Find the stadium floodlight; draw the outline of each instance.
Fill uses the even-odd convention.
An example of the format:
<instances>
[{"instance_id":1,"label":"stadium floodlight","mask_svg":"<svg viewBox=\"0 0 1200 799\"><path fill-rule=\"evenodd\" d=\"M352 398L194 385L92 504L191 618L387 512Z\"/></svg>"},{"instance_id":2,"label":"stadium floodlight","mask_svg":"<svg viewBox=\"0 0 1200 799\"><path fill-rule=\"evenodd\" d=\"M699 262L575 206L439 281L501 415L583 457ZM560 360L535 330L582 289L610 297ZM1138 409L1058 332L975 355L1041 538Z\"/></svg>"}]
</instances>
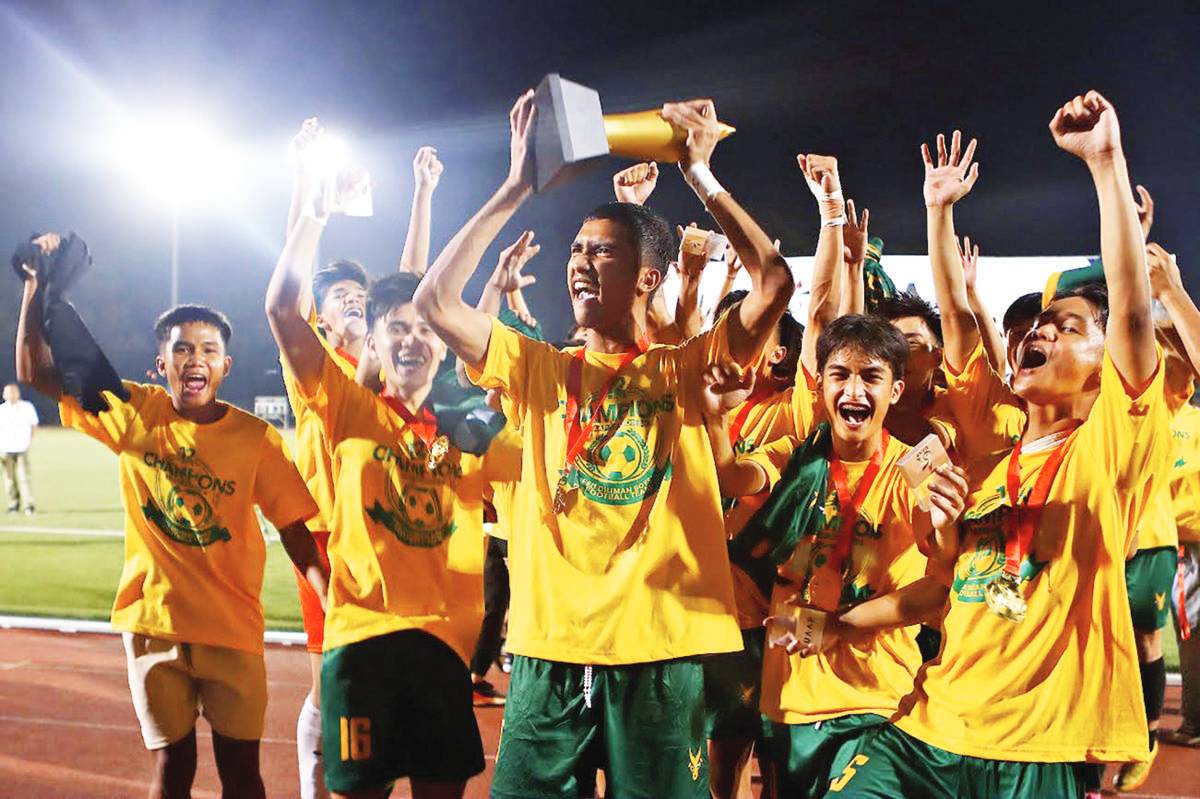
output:
<instances>
[{"instance_id":1,"label":"stadium floodlight","mask_svg":"<svg viewBox=\"0 0 1200 799\"><path fill-rule=\"evenodd\" d=\"M236 199L238 179L241 173L235 149L229 139L212 126L190 115L179 114L157 117L139 118L135 116L122 119L110 138L110 158L117 169L139 186L149 201L169 205L171 215L171 306L179 303L179 223L181 208L201 204L216 204L224 206Z\"/></svg>"}]
</instances>

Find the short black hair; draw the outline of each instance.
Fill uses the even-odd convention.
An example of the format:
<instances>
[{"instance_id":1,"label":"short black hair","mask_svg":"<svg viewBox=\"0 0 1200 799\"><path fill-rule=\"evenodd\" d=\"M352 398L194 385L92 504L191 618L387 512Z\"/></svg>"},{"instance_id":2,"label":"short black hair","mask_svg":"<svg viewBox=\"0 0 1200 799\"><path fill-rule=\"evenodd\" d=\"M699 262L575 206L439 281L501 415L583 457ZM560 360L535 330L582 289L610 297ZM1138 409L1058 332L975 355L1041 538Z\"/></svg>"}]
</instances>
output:
<instances>
[{"instance_id":1,"label":"short black hair","mask_svg":"<svg viewBox=\"0 0 1200 799\"><path fill-rule=\"evenodd\" d=\"M187 323L199 323L208 324L218 329L225 344L227 346L232 334L232 328L228 317L222 312L205 305L191 304L182 304L169 309L161 314L154 323L154 330L159 343L166 342L170 337L170 332L173 327Z\"/></svg>"},{"instance_id":2,"label":"short black hair","mask_svg":"<svg viewBox=\"0 0 1200 799\"><path fill-rule=\"evenodd\" d=\"M660 271L665 278L669 262L674 258L677 248L676 236L667 220L656 212L646 206L621 202L610 202L595 208L585 217L584 221L597 220L611 220L622 224L632 233L642 261Z\"/></svg>"},{"instance_id":3,"label":"short black hair","mask_svg":"<svg viewBox=\"0 0 1200 799\"><path fill-rule=\"evenodd\" d=\"M366 304L366 320L369 327L373 327L376 320L385 316L392 309L411 303L414 295L420 283L420 278L408 272L398 272L375 281L368 289Z\"/></svg>"},{"instance_id":4,"label":"short black hair","mask_svg":"<svg viewBox=\"0 0 1200 799\"><path fill-rule=\"evenodd\" d=\"M350 280L358 284L364 289L368 289L370 284L369 276L366 270L359 262L349 259L340 259L313 273L312 281L312 290L316 309L318 314L329 291L333 285L345 280Z\"/></svg>"},{"instance_id":5,"label":"short black hair","mask_svg":"<svg viewBox=\"0 0 1200 799\"><path fill-rule=\"evenodd\" d=\"M1056 300L1073 297L1079 297L1089 302L1095 309L1097 322L1102 329L1106 329L1109 313L1109 298L1106 284L1091 282L1078 285L1065 291L1056 294L1053 299Z\"/></svg>"},{"instance_id":6,"label":"short black hair","mask_svg":"<svg viewBox=\"0 0 1200 799\"><path fill-rule=\"evenodd\" d=\"M1042 311L1041 305L1042 295L1036 291L1017 297L1005 312L1002 319L1002 326L1005 334L1009 333L1013 328L1024 323L1032 323Z\"/></svg>"},{"instance_id":7,"label":"short black hair","mask_svg":"<svg viewBox=\"0 0 1200 799\"><path fill-rule=\"evenodd\" d=\"M932 304L914 292L900 292L892 296L881 299L874 310L875 314L889 321L911 317L918 317L923 319L935 337L939 345L943 344L943 339L939 313Z\"/></svg>"},{"instance_id":8,"label":"short black hair","mask_svg":"<svg viewBox=\"0 0 1200 799\"><path fill-rule=\"evenodd\" d=\"M853 350L887 363L891 369L894 381L903 379L905 366L909 353L907 341L890 320L876 315L849 314L839 317L821 332L816 347L818 373L822 372L831 354L845 350Z\"/></svg>"}]
</instances>

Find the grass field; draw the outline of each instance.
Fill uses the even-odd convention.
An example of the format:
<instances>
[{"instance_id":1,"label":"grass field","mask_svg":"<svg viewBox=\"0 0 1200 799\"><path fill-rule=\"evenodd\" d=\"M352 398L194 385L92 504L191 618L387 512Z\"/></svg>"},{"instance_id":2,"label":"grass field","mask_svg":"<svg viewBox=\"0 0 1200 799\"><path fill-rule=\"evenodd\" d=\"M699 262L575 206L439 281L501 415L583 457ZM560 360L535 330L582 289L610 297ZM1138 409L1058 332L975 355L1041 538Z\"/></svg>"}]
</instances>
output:
<instances>
[{"instance_id":1,"label":"grass field","mask_svg":"<svg viewBox=\"0 0 1200 799\"><path fill-rule=\"evenodd\" d=\"M71 430L45 428L38 431L30 454L37 511L36 515L0 515L0 614L64 617L107 621L123 563L123 521L115 456L107 448ZM301 624L294 572L281 545L274 538L268 540L266 572L262 597L268 630L300 630Z\"/></svg>"},{"instance_id":2,"label":"grass field","mask_svg":"<svg viewBox=\"0 0 1200 799\"><path fill-rule=\"evenodd\" d=\"M103 446L71 430L48 428L39 430L31 454L34 489L39 511L33 517L13 515L0 518L0 614L47 616L107 620L123 562L122 518L115 456ZM268 630L301 630L294 572L278 540L269 540L262 601ZM1170 628L1164 636L1166 664L1171 671L1178 671L1178 651Z\"/></svg>"}]
</instances>

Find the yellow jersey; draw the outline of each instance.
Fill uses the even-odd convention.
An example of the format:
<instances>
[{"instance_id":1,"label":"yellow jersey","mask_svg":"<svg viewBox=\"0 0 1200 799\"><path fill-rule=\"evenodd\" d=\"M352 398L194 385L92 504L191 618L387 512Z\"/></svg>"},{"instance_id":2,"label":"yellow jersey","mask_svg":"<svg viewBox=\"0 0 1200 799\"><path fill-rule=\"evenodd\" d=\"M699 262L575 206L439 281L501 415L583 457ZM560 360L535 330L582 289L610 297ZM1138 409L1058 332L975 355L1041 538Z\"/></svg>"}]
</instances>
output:
<instances>
[{"instance_id":1,"label":"yellow jersey","mask_svg":"<svg viewBox=\"0 0 1200 799\"><path fill-rule=\"evenodd\" d=\"M579 370L581 424L587 424L604 388L625 356L572 349L563 352L519 334L494 319L484 362L467 369L471 379L483 388L504 390L514 411L508 421L522 436L521 478L514 490L509 540L509 564L512 588L507 647L516 654L556 661L597 665L629 664L740 650L715 464L701 413L702 373L709 364L729 359L724 318L711 329L677 346L653 345L623 369L599 407L597 418L570 474L571 485L563 513L555 513L553 499L564 471L567 448L567 378L573 362Z\"/></svg>"},{"instance_id":2,"label":"yellow jersey","mask_svg":"<svg viewBox=\"0 0 1200 799\"><path fill-rule=\"evenodd\" d=\"M984 586L1004 568L1006 523L1012 502L1005 484L1009 453L997 453L977 461L969 472L970 494L960 528L960 546L943 627L941 656L928 664L894 720L900 729L924 742L963 756L1029 762L1131 761L1147 757L1147 730L1125 579L1125 557L1147 497L1169 464L1170 440L1161 364L1149 388L1131 398L1107 352L1104 357L1099 395L1086 421L1070 435L1029 552L1020 567L1020 590L1028 605L1027 618L1015 624L988 611ZM1047 450L1020 454L1021 494L1027 496L1051 452Z\"/></svg>"},{"instance_id":3,"label":"yellow jersey","mask_svg":"<svg viewBox=\"0 0 1200 799\"><path fill-rule=\"evenodd\" d=\"M334 486L329 452L320 420L304 400L296 385L296 378L282 357L280 361L286 393L295 421L296 448L295 457L296 465L318 507L318 513L308 521L309 530L316 532L329 532L333 505ZM330 358L351 378L355 377L357 365L344 354L330 345L318 330L317 335ZM314 314L309 321L315 331L316 327Z\"/></svg>"},{"instance_id":4,"label":"yellow jersey","mask_svg":"<svg viewBox=\"0 0 1200 799\"><path fill-rule=\"evenodd\" d=\"M882 631L864 642L840 642L827 651L808 658L788 654L782 647L765 647L760 711L777 723L806 724L851 714L872 713L889 717L910 690L922 660L916 641L919 625ZM914 535L924 537L930 534L929 514L916 508L908 483L896 462L910 447L891 436L879 470L864 498L855 529L840 604L853 604L894 591L924 576L927 559L917 550ZM803 538L781 570L793 583L801 582L814 558L820 557L834 548L841 525L836 488L830 479L824 505L826 527L817 535ZM773 488L799 442L787 437L771 443L742 459L762 466ZM870 462L844 462L849 490L854 493ZM776 583L771 601L774 606L784 602L796 589Z\"/></svg>"},{"instance_id":5,"label":"yellow jersey","mask_svg":"<svg viewBox=\"0 0 1200 799\"><path fill-rule=\"evenodd\" d=\"M1186 404L1172 419L1172 439L1175 445L1174 458L1170 474L1171 504L1174 513L1179 542L1200 542L1200 408Z\"/></svg>"},{"instance_id":6,"label":"yellow jersey","mask_svg":"<svg viewBox=\"0 0 1200 799\"><path fill-rule=\"evenodd\" d=\"M729 413L730 423L734 425L739 418L744 420L739 430L729 431L737 437L732 443L735 455L742 456L756 451L765 444L788 436L800 441L807 437L814 424L815 396L801 370L797 369L797 384L758 402L753 397ZM731 565L738 624L741 629L757 629L767 615L767 599L746 573L736 566ZM770 493L769 488L752 496L725 499L725 531L728 539L732 540L763 505Z\"/></svg>"},{"instance_id":7,"label":"yellow jersey","mask_svg":"<svg viewBox=\"0 0 1200 799\"><path fill-rule=\"evenodd\" d=\"M484 457L463 453L453 446L435 469L428 468L425 444L416 432L378 396L354 381L330 355L326 354L320 379L312 386L296 383L302 398L320 420L331 457L334 494L328 550L331 571L324 640L325 651L400 630L421 629L439 638L468 661L482 620L483 501L489 480L502 479L516 468L516 448L511 437L498 436Z\"/></svg>"},{"instance_id":8,"label":"yellow jersey","mask_svg":"<svg viewBox=\"0 0 1200 799\"><path fill-rule=\"evenodd\" d=\"M278 528L309 519L317 510L278 432L271 425L231 405L215 423L199 424L178 416L169 393L161 387L124 381L129 401L104 391L110 410L93 415L83 410L73 398L64 395L59 405L62 423L95 438L117 454L125 529L125 561L112 612L113 629L164 639L231 648L254 653L263 652L264 615L260 599L266 554L264 538L254 506Z\"/></svg>"},{"instance_id":9,"label":"yellow jersey","mask_svg":"<svg viewBox=\"0 0 1200 799\"><path fill-rule=\"evenodd\" d=\"M971 432L958 440L956 461L965 466L978 458L1003 450L1009 450L1025 431L1026 417L1023 403L992 368L988 360L981 340L970 354L961 372L955 373L946 362L942 364L947 384L945 399L951 416L962 430Z\"/></svg>"},{"instance_id":10,"label":"yellow jersey","mask_svg":"<svg viewBox=\"0 0 1200 799\"><path fill-rule=\"evenodd\" d=\"M1174 548L1178 546L1180 538L1178 533L1176 508L1172 498L1176 475L1180 468L1176 464L1175 452L1182 454L1182 443L1187 441L1186 430L1180 429L1177 424L1178 416L1187 405L1187 396L1175 396L1167 395L1168 409L1171 415L1171 429L1173 450L1172 465L1166 479L1156 480L1153 496L1148 500L1146 510L1137 529L1136 547L1138 551L1169 547Z\"/></svg>"}]
</instances>

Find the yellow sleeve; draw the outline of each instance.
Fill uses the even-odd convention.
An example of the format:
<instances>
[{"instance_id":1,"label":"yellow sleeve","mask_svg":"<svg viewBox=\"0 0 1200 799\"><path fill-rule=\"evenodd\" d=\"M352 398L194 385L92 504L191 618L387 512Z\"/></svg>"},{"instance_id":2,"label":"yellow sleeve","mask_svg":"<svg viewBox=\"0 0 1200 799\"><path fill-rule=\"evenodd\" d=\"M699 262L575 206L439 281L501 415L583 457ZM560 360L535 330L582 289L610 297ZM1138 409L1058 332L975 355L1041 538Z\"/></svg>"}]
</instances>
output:
<instances>
[{"instance_id":1,"label":"yellow sleeve","mask_svg":"<svg viewBox=\"0 0 1200 799\"><path fill-rule=\"evenodd\" d=\"M109 410L94 415L84 410L73 397L64 394L59 401L59 412L62 425L73 428L97 440L116 453L120 454L123 440L133 420L157 388L128 381L121 381L131 397L126 402L110 392L102 392L109 405Z\"/></svg>"},{"instance_id":2,"label":"yellow sleeve","mask_svg":"<svg viewBox=\"0 0 1200 799\"><path fill-rule=\"evenodd\" d=\"M501 389L507 398L506 411L511 407L513 414L510 419L523 417L523 410L529 399L531 376L536 373L538 360L548 356L557 358L559 352L548 344L531 339L508 327L494 317L490 319L492 327L485 358L481 364L466 364L465 369L469 380L482 389Z\"/></svg>"},{"instance_id":3,"label":"yellow sleeve","mask_svg":"<svg viewBox=\"0 0 1200 799\"><path fill-rule=\"evenodd\" d=\"M506 426L492 440L487 451L483 456L483 478L492 491L496 490L496 484L509 483L516 483L520 477L522 461L522 438L510 426Z\"/></svg>"},{"instance_id":4,"label":"yellow sleeve","mask_svg":"<svg viewBox=\"0 0 1200 799\"><path fill-rule=\"evenodd\" d=\"M791 407L795 435L801 440L807 438L815 423L816 407L819 400L815 387L815 381L811 382L806 372L802 366L798 365L795 384L793 389Z\"/></svg>"},{"instance_id":5,"label":"yellow sleeve","mask_svg":"<svg viewBox=\"0 0 1200 799\"><path fill-rule=\"evenodd\" d=\"M278 528L297 522L303 522L317 514L318 509L294 463L286 444L276 429L268 424L260 452L258 466L255 472L254 501L268 520Z\"/></svg>"},{"instance_id":6,"label":"yellow sleeve","mask_svg":"<svg viewBox=\"0 0 1200 799\"><path fill-rule=\"evenodd\" d=\"M748 453L737 458L737 463L754 463L763 470L767 478L767 485L765 490L772 490L779 481L782 473L796 448L799 446L801 439L791 436L785 436L768 443Z\"/></svg>"},{"instance_id":7,"label":"yellow sleeve","mask_svg":"<svg viewBox=\"0 0 1200 799\"><path fill-rule=\"evenodd\" d=\"M1001 378L990 366L981 340L971 353L961 372L955 373L946 362L942 364L947 386L946 398L950 417L959 429L970 431L969 435L955 438L967 459L1010 447L1014 439L1022 434L1025 422L1025 414L1018 400Z\"/></svg>"},{"instance_id":8,"label":"yellow sleeve","mask_svg":"<svg viewBox=\"0 0 1200 799\"><path fill-rule=\"evenodd\" d=\"M1115 493L1125 524L1121 529L1104 530L1107 534L1121 536L1120 541L1109 541L1110 546L1126 551L1154 490L1156 481L1167 478L1172 456L1173 444L1170 428L1170 415L1164 389L1164 370L1161 348L1155 374L1147 387L1136 395L1131 392L1105 350L1099 395L1087 419L1079 429L1076 447L1093 467L1085 475L1111 488Z\"/></svg>"},{"instance_id":9,"label":"yellow sleeve","mask_svg":"<svg viewBox=\"0 0 1200 799\"><path fill-rule=\"evenodd\" d=\"M293 383L298 399L309 407L322 422L328 447L332 449L343 437L343 421L374 410L373 405L376 399L369 391L356 383L339 365L327 351L323 358L321 376L314 386L307 388L298 381ZM364 401L364 396L371 402L369 407Z\"/></svg>"}]
</instances>

